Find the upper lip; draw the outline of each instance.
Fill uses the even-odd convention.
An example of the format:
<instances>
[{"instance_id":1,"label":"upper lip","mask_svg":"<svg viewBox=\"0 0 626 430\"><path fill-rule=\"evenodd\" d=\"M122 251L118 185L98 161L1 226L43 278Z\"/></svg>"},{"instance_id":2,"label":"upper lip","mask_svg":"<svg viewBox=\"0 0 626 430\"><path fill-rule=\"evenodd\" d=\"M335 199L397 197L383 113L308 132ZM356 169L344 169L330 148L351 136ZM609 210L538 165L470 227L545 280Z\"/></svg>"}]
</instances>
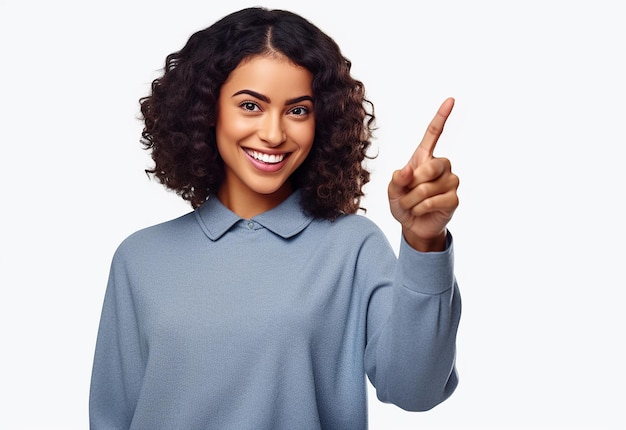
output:
<instances>
[{"instance_id":1,"label":"upper lip","mask_svg":"<svg viewBox=\"0 0 626 430\"><path fill-rule=\"evenodd\" d=\"M273 155L285 155L289 153L290 152L284 151L270 150L262 149L258 149L247 147L243 147L244 151L249 152L257 152L262 154Z\"/></svg>"}]
</instances>

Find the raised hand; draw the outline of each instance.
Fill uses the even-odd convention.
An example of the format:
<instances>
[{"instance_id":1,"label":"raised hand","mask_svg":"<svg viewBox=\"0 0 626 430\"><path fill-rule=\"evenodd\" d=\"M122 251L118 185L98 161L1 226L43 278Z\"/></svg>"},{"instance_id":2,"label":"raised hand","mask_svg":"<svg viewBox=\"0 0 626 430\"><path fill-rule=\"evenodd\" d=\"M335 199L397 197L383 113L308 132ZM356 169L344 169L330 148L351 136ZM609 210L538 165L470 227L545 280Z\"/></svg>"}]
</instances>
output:
<instances>
[{"instance_id":1,"label":"raised hand","mask_svg":"<svg viewBox=\"0 0 626 430\"><path fill-rule=\"evenodd\" d=\"M414 248L424 252L445 250L446 227L459 203L457 192L460 180L451 170L451 164L448 159L433 157L434 149L454 105L454 98L448 98L443 102L434 118L430 123L421 141L406 166L394 172L388 187L388 196L392 215L402 224L402 232L407 242Z\"/></svg>"}]
</instances>

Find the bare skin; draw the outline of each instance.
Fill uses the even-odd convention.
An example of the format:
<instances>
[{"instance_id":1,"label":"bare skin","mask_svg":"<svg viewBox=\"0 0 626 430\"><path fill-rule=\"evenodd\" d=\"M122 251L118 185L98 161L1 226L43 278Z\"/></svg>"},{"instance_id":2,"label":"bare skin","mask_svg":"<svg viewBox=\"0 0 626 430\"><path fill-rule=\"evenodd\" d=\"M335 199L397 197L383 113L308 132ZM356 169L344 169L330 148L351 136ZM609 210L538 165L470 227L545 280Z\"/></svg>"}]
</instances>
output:
<instances>
[{"instance_id":1,"label":"bare skin","mask_svg":"<svg viewBox=\"0 0 626 430\"><path fill-rule=\"evenodd\" d=\"M288 178L308 155L314 139L315 119L313 106L312 75L307 70L293 64L283 57L255 56L244 62L233 71L221 89L216 131L219 151L225 162L226 178L218 193L218 198L228 207L242 217L249 218L279 205L292 191ZM390 208L394 218L401 223L403 235L410 246L421 252L444 251L446 243L446 227L459 203L457 193L459 179L451 170L449 159L433 157L433 152L454 105L454 98L449 98L443 102L406 166L394 172L388 188ZM260 161L263 156L268 161Z\"/></svg>"},{"instance_id":2,"label":"bare skin","mask_svg":"<svg viewBox=\"0 0 626 430\"><path fill-rule=\"evenodd\" d=\"M408 244L418 251L427 252L441 251L445 249L446 241L446 227L459 204L457 192L460 180L451 170L451 164L448 159L434 157L433 152L454 105L454 98L448 98L443 102L434 118L430 123L421 141L406 166L394 172L388 187L388 194L391 212L395 219L401 223L404 237Z\"/></svg>"},{"instance_id":3,"label":"bare skin","mask_svg":"<svg viewBox=\"0 0 626 430\"><path fill-rule=\"evenodd\" d=\"M217 194L222 203L243 218L251 218L278 205L293 192L289 178L307 157L313 144L315 129L315 119L313 102L312 75L308 70L294 64L282 56L254 56L242 62L230 75L221 88L216 131L218 149L225 163L225 179Z\"/></svg>"}]
</instances>

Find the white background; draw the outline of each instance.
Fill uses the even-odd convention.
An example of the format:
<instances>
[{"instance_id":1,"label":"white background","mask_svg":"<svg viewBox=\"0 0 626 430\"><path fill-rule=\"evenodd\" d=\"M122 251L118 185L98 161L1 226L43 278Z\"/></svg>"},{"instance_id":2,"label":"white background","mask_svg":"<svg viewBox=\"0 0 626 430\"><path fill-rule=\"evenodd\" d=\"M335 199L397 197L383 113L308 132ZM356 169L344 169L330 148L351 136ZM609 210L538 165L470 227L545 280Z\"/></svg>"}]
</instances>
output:
<instances>
[{"instance_id":1,"label":"white background","mask_svg":"<svg viewBox=\"0 0 626 430\"><path fill-rule=\"evenodd\" d=\"M456 265L464 306L458 342L459 389L449 400L427 413L409 413L370 398L371 429L617 429L626 426L624 307L624 184L623 149L626 145L625 14L619 1L416 1L267 1L262 5L290 9L304 15L333 37L353 63L354 76L363 80L378 117L377 159L370 164L373 172L364 206L397 247L400 232L388 212L385 189L392 171L405 165L440 103L450 95L458 101L434 155L449 157L461 181L461 204L450 226L456 241ZM0 380L2 429L86 429L89 380L97 327L111 257L118 243L132 231L190 211L190 207L143 174L151 162L139 143L138 97L146 95L167 54L181 48L191 34L240 7L258 4L250 1L3 1L0 7L0 119L2 204L0 230Z\"/></svg>"}]
</instances>

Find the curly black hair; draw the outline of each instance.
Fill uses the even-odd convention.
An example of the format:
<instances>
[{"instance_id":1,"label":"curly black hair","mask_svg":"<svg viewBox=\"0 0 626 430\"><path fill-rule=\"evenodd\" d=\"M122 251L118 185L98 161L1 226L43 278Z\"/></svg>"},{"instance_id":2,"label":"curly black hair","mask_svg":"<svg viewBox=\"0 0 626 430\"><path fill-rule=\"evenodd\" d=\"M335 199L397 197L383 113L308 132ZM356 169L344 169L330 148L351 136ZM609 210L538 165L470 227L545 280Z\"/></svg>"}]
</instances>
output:
<instances>
[{"instance_id":1,"label":"curly black hair","mask_svg":"<svg viewBox=\"0 0 626 430\"><path fill-rule=\"evenodd\" d=\"M315 135L312 148L307 158L290 178L293 187L301 190L303 208L315 217L333 219L344 213L356 213L359 209L364 185L369 182L370 174L363 164L373 134L375 117L373 104L366 99L364 85L350 75L351 63L341 52L335 41L306 19L289 11L253 7L240 10L224 17L209 27L193 34L182 49L167 56L162 76L152 82L150 95L139 99L143 121L142 144L150 153L155 166L145 172L155 177L167 188L174 191L196 208L217 191L224 179L224 164L217 150L214 125L217 118L217 102L221 87L233 70L244 60L254 56L280 53L313 74L312 88L315 100Z\"/></svg>"}]
</instances>

